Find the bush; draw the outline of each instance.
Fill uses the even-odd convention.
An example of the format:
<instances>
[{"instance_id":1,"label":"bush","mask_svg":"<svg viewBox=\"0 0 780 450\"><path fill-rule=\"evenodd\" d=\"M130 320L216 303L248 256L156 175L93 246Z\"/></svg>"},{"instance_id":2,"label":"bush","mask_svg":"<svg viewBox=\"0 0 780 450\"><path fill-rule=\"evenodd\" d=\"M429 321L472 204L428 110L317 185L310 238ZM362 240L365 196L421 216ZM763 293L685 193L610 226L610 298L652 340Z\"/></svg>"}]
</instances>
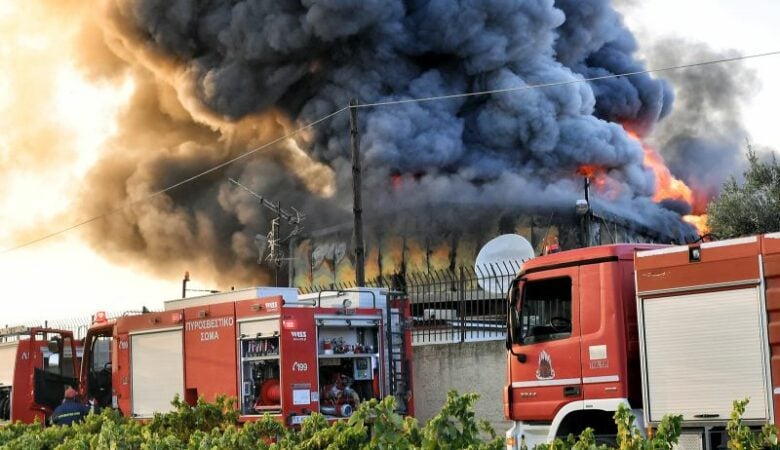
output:
<instances>
[{"instance_id":1,"label":"bush","mask_svg":"<svg viewBox=\"0 0 780 450\"><path fill-rule=\"evenodd\" d=\"M293 431L267 415L255 422L238 425L234 400L222 397L211 403L200 401L193 408L177 399L173 400L174 412L156 415L148 424L124 418L114 410L105 410L99 415L89 415L84 422L68 426L43 427L38 423L26 425L20 423L0 426L0 448L12 450L81 450L100 449L123 450L247 450L394 449L448 450L452 449L501 450L505 443L486 422L476 418L473 409L478 394L459 395L451 390L440 413L422 427L415 418L402 417L395 413L395 400L392 396L380 401L373 400L363 403L349 419L330 423L321 414L315 413L306 419L298 431ZM645 439L634 424L635 418L627 407L621 406L614 416L618 431L615 444L620 450L672 450L681 433L682 416L665 416L651 439ZM758 434L743 424L742 419L748 400L734 401L732 414L727 427L729 450L758 450L764 448L780 450L777 427L766 424ZM537 446L535 450L606 450L609 446L597 443L593 430L587 429L580 434Z\"/></svg>"},{"instance_id":2,"label":"bush","mask_svg":"<svg viewBox=\"0 0 780 450\"><path fill-rule=\"evenodd\" d=\"M293 431L267 415L256 421L238 426L234 400L220 396L213 404L199 400L196 406L191 407L177 398L172 402L174 411L164 414L156 414L150 422L143 423L127 419L113 410L105 410L99 415L89 415L84 422L68 426L42 427L39 423L28 425L18 423L0 427L0 448L12 450L77 450L100 449L125 450L193 450L197 449L242 450L266 449L271 450L296 449L310 450L325 449L454 449L499 450L504 443L485 422L475 419L473 409L478 394L459 395L452 390L441 412L424 427L420 427L416 419L395 414L395 398L364 402L349 419L330 423L323 415L315 413L304 421L299 431Z\"/></svg>"}]
</instances>

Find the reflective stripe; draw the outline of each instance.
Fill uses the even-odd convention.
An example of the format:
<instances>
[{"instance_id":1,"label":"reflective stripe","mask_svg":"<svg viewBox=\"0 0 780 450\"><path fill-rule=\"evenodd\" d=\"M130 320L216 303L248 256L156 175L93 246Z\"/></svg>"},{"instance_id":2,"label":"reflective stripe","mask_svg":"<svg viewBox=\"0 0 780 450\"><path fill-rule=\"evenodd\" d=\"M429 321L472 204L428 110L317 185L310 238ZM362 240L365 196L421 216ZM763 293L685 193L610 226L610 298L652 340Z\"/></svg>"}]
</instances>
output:
<instances>
[{"instance_id":1,"label":"reflective stripe","mask_svg":"<svg viewBox=\"0 0 780 450\"><path fill-rule=\"evenodd\" d=\"M611 375L607 376L587 377L583 378L583 384L599 383L619 382L619 376L615 375Z\"/></svg>"},{"instance_id":2,"label":"reflective stripe","mask_svg":"<svg viewBox=\"0 0 780 450\"><path fill-rule=\"evenodd\" d=\"M685 246L675 246L673 247L663 248L659 249L649 250L637 251L636 256L638 258L648 257L657 255L674 253L687 251L689 247Z\"/></svg>"},{"instance_id":3,"label":"reflective stripe","mask_svg":"<svg viewBox=\"0 0 780 450\"><path fill-rule=\"evenodd\" d=\"M738 245L743 244L752 243L757 241L757 236L750 236L752 237L730 239L721 241L715 241L703 243L701 244L701 248L711 248L727 246L732 245Z\"/></svg>"},{"instance_id":4,"label":"reflective stripe","mask_svg":"<svg viewBox=\"0 0 780 450\"><path fill-rule=\"evenodd\" d=\"M514 388L526 388L535 387L558 386L564 385L587 384L618 382L620 377L617 375L610 375L608 376L589 377L581 378L558 379L531 381L519 381L513 382L511 386Z\"/></svg>"},{"instance_id":5,"label":"reflective stripe","mask_svg":"<svg viewBox=\"0 0 780 450\"><path fill-rule=\"evenodd\" d=\"M520 381L512 383L512 387L516 388L533 387L555 386L564 385L581 384L581 378L571 378L569 379L554 379L550 380L528 381Z\"/></svg>"}]
</instances>

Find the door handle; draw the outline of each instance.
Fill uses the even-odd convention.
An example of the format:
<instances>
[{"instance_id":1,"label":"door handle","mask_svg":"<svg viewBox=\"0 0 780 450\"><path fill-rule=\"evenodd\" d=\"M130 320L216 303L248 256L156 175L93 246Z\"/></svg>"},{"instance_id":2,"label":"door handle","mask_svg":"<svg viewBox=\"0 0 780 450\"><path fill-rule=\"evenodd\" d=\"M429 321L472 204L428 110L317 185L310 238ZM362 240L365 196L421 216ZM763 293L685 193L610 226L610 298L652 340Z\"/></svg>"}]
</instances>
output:
<instances>
[{"instance_id":1,"label":"door handle","mask_svg":"<svg viewBox=\"0 0 780 450\"><path fill-rule=\"evenodd\" d=\"M579 386L569 386L563 388L563 393L565 397L578 396L580 396L581 392L581 390Z\"/></svg>"}]
</instances>

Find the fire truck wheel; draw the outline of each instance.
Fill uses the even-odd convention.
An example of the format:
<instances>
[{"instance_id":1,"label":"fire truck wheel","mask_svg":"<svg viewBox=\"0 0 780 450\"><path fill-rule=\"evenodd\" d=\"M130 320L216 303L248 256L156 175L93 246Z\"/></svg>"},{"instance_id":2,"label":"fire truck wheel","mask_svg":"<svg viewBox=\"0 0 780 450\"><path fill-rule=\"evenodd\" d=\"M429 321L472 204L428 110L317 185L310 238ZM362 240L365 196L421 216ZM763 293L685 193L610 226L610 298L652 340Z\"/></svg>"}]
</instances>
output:
<instances>
[{"instance_id":1,"label":"fire truck wheel","mask_svg":"<svg viewBox=\"0 0 780 450\"><path fill-rule=\"evenodd\" d=\"M0 397L0 420L10 420L10 399L7 397Z\"/></svg>"},{"instance_id":2,"label":"fire truck wheel","mask_svg":"<svg viewBox=\"0 0 780 450\"><path fill-rule=\"evenodd\" d=\"M598 446L604 445L608 448L616 449L619 448L617 441L617 436L611 435L595 435L595 444Z\"/></svg>"}]
</instances>

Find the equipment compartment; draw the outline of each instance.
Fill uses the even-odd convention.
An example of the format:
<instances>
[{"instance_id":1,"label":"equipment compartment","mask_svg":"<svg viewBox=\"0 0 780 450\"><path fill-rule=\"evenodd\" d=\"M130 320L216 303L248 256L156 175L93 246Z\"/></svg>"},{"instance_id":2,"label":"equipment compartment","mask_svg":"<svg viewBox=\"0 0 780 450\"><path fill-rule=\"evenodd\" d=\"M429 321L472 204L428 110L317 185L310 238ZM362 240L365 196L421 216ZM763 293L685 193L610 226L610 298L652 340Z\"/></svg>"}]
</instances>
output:
<instances>
[{"instance_id":1,"label":"equipment compartment","mask_svg":"<svg viewBox=\"0 0 780 450\"><path fill-rule=\"evenodd\" d=\"M239 353L240 357L240 402L242 415L258 415L268 412L277 412L281 410L280 378L280 366L279 362L280 346L278 323L278 318L268 320L240 323Z\"/></svg>"},{"instance_id":2,"label":"equipment compartment","mask_svg":"<svg viewBox=\"0 0 780 450\"><path fill-rule=\"evenodd\" d=\"M319 350L318 365L320 412L329 417L349 417L361 402L372 398L381 399L381 371L379 355L381 319L376 316L355 316L347 318L316 317Z\"/></svg>"}]
</instances>

